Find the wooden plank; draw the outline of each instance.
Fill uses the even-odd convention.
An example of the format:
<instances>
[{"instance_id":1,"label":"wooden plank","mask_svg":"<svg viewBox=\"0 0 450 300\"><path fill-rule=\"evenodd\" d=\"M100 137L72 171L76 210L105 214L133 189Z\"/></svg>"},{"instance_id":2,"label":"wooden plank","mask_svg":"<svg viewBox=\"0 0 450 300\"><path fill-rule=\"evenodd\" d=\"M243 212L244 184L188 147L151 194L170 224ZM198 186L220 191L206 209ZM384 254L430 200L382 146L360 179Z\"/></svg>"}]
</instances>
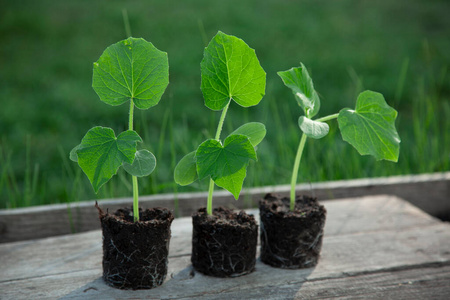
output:
<instances>
[{"instance_id":1,"label":"wooden plank","mask_svg":"<svg viewBox=\"0 0 450 300\"><path fill-rule=\"evenodd\" d=\"M243 299L244 294L246 299L340 299L344 298L369 299L395 299L399 300L406 299L447 299L450 294L450 266L443 266L441 267L420 267L412 269L400 270L370 274L364 274L355 276L322 280L307 280L302 284L295 284L289 283L281 285L272 285L249 289L244 287L238 291L234 291L230 292L226 291L213 295L198 295L197 299ZM424 278L423 274L428 274Z\"/></svg>"},{"instance_id":2,"label":"wooden plank","mask_svg":"<svg viewBox=\"0 0 450 300\"><path fill-rule=\"evenodd\" d=\"M324 200L385 194L395 195L410 202L430 214L438 216L447 214L450 219L450 202L447 197L450 193L450 172L442 173L390 177L382 178L360 179L307 184L301 184L297 186L298 193L310 194ZM98 229L98 218L97 211L94 207L94 201L84 201L67 205L56 205L10 210L0 210L0 243L47 237ZM194 193L165 194L140 197L140 202L143 207L151 207L162 206L174 210L176 197L178 199L180 216L189 216L198 208L205 205L207 196L206 192ZM265 193L272 192L288 196L290 186L287 185L255 188L244 190L239 201L235 201L231 194L225 191L215 191L214 205L234 206L239 209L257 207L257 203ZM125 206L131 206L132 198L123 198L121 199L106 199L99 202L101 206L112 211Z\"/></svg>"},{"instance_id":3,"label":"wooden plank","mask_svg":"<svg viewBox=\"0 0 450 300\"><path fill-rule=\"evenodd\" d=\"M45 299L124 299L128 298L137 299L186 299L190 297L196 299L332 299L352 297L362 299L447 299L450 292L450 265L435 267L420 267L409 269L381 272L336 278L314 279L305 278L304 282L292 281L287 281L283 284L278 285L274 284L263 285L250 288L240 284L239 290L217 290L217 283L212 285L209 292L197 292L194 298L188 292L178 297L160 292L156 297L152 291L116 291L112 294L110 288L105 286L97 271L86 271L60 275L53 275L43 278L35 278L14 284L14 294L11 288L4 289L1 282L3 299ZM39 286L39 289L34 288L35 294L30 293L29 287ZM67 276L70 276L71 286L67 285ZM191 275L186 274L186 279ZM84 284L88 280L90 284ZM157 289L168 286L164 285Z\"/></svg>"},{"instance_id":4,"label":"wooden plank","mask_svg":"<svg viewBox=\"0 0 450 300\"><path fill-rule=\"evenodd\" d=\"M38 240L12 243L0 245L0 252L1 264L6 271L0 272L0 281L13 278L18 279L22 277L43 276L70 271L77 271L92 268L93 265L98 266L101 258L101 232L98 230L85 233L49 238ZM323 202L328 212L326 224L324 229L326 237L330 238L334 236L373 232L374 231L391 231L394 227L396 231L439 224L435 218L431 217L405 201L393 196L378 196L374 197L366 197L359 200L351 199L345 199L337 201L327 201ZM191 218L179 218L174 220L171 227L172 235L169 257L175 257L189 254L191 250L192 223ZM258 210L250 210L249 213L258 214ZM54 263L48 263L54 258Z\"/></svg>"},{"instance_id":5,"label":"wooden plank","mask_svg":"<svg viewBox=\"0 0 450 300\"><path fill-rule=\"evenodd\" d=\"M295 299L310 299L314 298L329 299L335 299L341 297L358 297L368 299L448 299L450 292L450 265L438 265L436 266L419 266L415 268L407 269L394 270L386 272L359 275L328 280L312 281L308 281L298 290L294 296Z\"/></svg>"},{"instance_id":6,"label":"wooden plank","mask_svg":"<svg viewBox=\"0 0 450 300\"><path fill-rule=\"evenodd\" d=\"M366 235L357 235L358 239L353 235L336 236L333 241L325 239L321 262L314 269L294 270L286 270L273 268L257 261L256 271L248 275L237 278L216 278L203 275L194 271L191 266L187 255L170 259L170 276L164 285L153 290L137 291L125 291L112 288L106 285L101 278L101 267L90 270L79 270L36 277L31 277L6 282L0 280L0 288L3 292L5 299L14 299L17 291L25 291L36 290L43 294L54 294L59 291L58 297L65 299L82 299L91 298L114 299L124 299L128 297L143 299L166 299L191 298L196 299L206 295L214 298L218 295L240 295L246 299L250 297L245 293L260 290L267 291L267 287L277 287L282 290L301 291L306 282L314 282L318 284L339 279L353 278L372 274L387 273L400 270L420 270L435 264L445 267L450 265L450 254L447 249L450 245L450 238L449 225L445 224L434 225L433 231L448 232L445 236L439 237L433 236L427 229L411 230L404 235L390 232L385 232L387 239L379 240L379 231ZM393 237L397 239L393 246L389 242ZM371 293L370 286L365 286L366 293ZM415 239L414 243L410 243L411 237ZM29 298L34 298L33 294L28 294ZM441 238L448 242L440 243ZM432 279L431 274L425 277ZM424 244L430 246L422 248ZM10 294L11 298L5 296Z\"/></svg>"},{"instance_id":7,"label":"wooden plank","mask_svg":"<svg viewBox=\"0 0 450 300\"><path fill-rule=\"evenodd\" d=\"M398 280L411 276L424 275L426 280L431 281L435 274L439 282L446 280L450 263L450 224L440 222L407 203L395 197L368 197L358 201L348 200L325 202L329 214L326 226L321 260L315 268L302 270L286 270L273 268L257 261L255 272L246 276L230 279L208 277L193 271L190 261L191 218L175 219L172 228L173 235L170 247L169 274L166 283L157 289L142 291L122 291L106 286L101 279L101 243L100 230L68 236L50 238L34 241L12 243L0 245L0 256L3 273L0 273L0 289L2 293L2 299L40 298L86 299L90 298L113 299L132 297L145 299L184 298L206 298L230 299L234 297L256 299L261 296L267 296L272 288L279 291L272 299L286 295L302 296L296 292L321 293L314 285L330 286L334 282L346 282L352 278L367 279L369 285L357 292L362 294L372 292L371 287L379 287L384 284L377 274L406 271ZM431 270L445 269L434 274ZM339 226L345 219L345 225Z\"/></svg>"}]
</instances>

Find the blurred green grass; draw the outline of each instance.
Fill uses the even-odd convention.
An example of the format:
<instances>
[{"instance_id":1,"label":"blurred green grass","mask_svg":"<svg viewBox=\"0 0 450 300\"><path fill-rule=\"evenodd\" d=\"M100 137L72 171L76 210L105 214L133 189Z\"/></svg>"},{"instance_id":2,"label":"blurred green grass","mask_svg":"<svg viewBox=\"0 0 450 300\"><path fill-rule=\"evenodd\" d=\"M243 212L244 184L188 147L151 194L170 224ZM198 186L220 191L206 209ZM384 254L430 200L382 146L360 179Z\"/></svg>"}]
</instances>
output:
<instances>
[{"instance_id":1,"label":"blurred green grass","mask_svg":"<svg viewBox=\"0 0 450 300\"><path fill-rule=\"evenodd\" d=\"M122 171L96 196L78 165L68 160L68 153L93 125L111 126L117 133L127 126L127 106L111 107L101 102L91 87L93 63L107 46L126 37L122 11L127 10L132 36L144 38L169 55L170 83L160 103L148 111L136 112L135 127L158 160L157 171L148 178L140 179L141 194L197 190L205 190L208 186L203 181L190 187L177 187L173 182L173 169L178 160L215 131L219 115L208 110L204 105L200 89L200 63L205 45L218 30L240 37L254 49L267 75L266 95L258 107L246 109L231 106L224 129L224 136L246 121L258 121L267 124L268 134L258 150L259 161L250 165L244 186L248 187L289 183L291 168L300 135L296 120L301 112L289 90L283 84L275 72L297 66L301 60L309 69L322 100L321 116L337 112L340 108L353 106L357 95L365 88L383 93L388 103L399 111L398 130L402 140L399 164L376 162L370 157L360 157L351 146L341 141L336 124L331 123L331 134L322 140L308 140L299 176L300 182L332 180L445 171L450 169L450 84L448 70L450 59L450 3L446 1L320 1L204 1L29 1L0 1L0 208L71 202L81 200L132 195L130 180Z\"/></svg>"}]
</instances>

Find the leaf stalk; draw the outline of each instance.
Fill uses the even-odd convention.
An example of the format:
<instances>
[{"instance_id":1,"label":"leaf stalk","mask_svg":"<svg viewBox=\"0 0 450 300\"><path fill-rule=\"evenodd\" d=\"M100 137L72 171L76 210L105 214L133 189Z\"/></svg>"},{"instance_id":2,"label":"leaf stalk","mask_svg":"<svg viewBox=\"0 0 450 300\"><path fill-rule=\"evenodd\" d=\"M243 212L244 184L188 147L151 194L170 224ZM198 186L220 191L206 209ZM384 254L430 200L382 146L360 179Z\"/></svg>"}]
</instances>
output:
<instances>
[{"instance_id":1,"label":"leaf stalk","mask_svg":"<svg viewBox=\"0 0 450 300\"><path fill-rule=\"evenodd\" d=\"M231 97L230 100L226 106L224 108L221 115L217 129L215 137L215 140L220 141L220 137L224 122L229 106L231 102ZM207 213L208 215L212 215L212 200L214 188L214 182L212 178L211 177L209 184L208 194L207 203Z\"/></svg>"},{"instance_id":2,"label":"leaf stalk","mask_svg":"<svg viewBox=\"0 0 450 300\"><path fill-rule=\"evenodd\" d=\"M298 177L298 172L301 160L302 155L306 142L307 137L305 133L303 133L299 144L294 164L291 181L290 200L290 210L293 211L295 207L295 197L296 197L295 193L295 189ZM337 114L334 114L317 119L315 121L319 122L323 122L331 120L338 118L339 114L340 113L335 113Z\"/></svg>"},{"instance_id":3,"label":"leaf stalk","mask_svg":"<svg viewBox=\"0 0 450 300\"><path fill-rule=\"evenodd\" d=\"M138 202L139 193L137 177L136 176L132 176L133 192L133 211L134 221L137 222L139 221L139 200ZM130 99L129 123L129 130L133 130L133 126L134 108L134 104L133 99Z\"/></svg>"},{"instance_id":4,"label":"leaf stalk","mask_svg":"<svg viewBox=\"0 0 450 300\"><path fill-rule=\"evenodd\" d=\"M228 110L229 106L231 102L231 97L230 100L227 105L226 105L222 111L222 113L219 122L215 137L215 139L219 141L220 140L220 136L223 126L224 120Z\"/></svg>"},{"instance_id":5,"label":"leaf stalk","mask_svg":"<svg viewBox=\"0 0 450 300\"><path fill-rule=\"evenodd\" d=\"M301 160L302 154L306 143L307 135L303 133L299 144L294 164L291 181L290 202L290 210L293 211L295 207L295 189L297 181L298 176L298 172Z\"/></svg>"},{"instance_id":6,"label":"leaf stalk","mask_svg":"<svg viewBox=\"0 0 450 300\"><path fill-rule=\"evenodd\" d=\"M315 120L315 121L319 122L323 122L338 118L339 114L340 113L335 113L337 114L334 114L320 118Z\"/></svg>"}]
</instances>

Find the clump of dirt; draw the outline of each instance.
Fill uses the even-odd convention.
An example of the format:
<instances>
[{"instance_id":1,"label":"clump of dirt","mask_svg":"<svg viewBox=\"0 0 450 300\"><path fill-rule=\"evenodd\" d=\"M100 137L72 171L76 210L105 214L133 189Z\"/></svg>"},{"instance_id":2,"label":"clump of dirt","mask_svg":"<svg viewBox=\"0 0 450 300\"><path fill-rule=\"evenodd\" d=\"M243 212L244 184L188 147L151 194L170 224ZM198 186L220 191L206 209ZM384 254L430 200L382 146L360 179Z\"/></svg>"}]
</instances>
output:
<instances>
[{"instance_id":1,"label":"clump of dirt","mask_svg":"<svg viewBox=\"0 0 450 300\"><path fill-rule=\"evenodd\" d=\"M125 208L117 210L114 214L105 213L96 205L98 209L103 233L103 277L106 283L111 286L122 289L150 289L161 285L164 281L167 274L167 270L169 246L171 234L170 226L174 218L173 214L167 208L155 208L144 210L140 209L140 222L134 222L132 209Z\"/></svg>"},{"instance_id":2,"label":"clump of dirt","mask_svg":"<svg viewBox=\"0 0 450 300\"><path fill-rule=\"evenodd\" d=\"M275 267L292 269L312 267L316 265L319 259L326 216L326 209L314 198L306 196L297 196L296 198L294 211L290 211L290 201L288 197L281 198L275 195L267 194L259 203L261 223L261 260L265 263Z\"/></svg>"},{"instance_id":3,"label":"clump of dirt","mask_svg":"<svg viewBox=\"0 0 450 300\"><path fill-rule=\"evenodd\" d=\"M199 209L197 213L193 214L193 227L192 250L191 262L196 270L204 274L217 277L236 277L250 273L254 270L256 261L256 251L258 227L253 215L248 215L243 211L235 212L222 206L213 210L213 215L208 216L205 208Z\"/></svg>"}]
</instances>

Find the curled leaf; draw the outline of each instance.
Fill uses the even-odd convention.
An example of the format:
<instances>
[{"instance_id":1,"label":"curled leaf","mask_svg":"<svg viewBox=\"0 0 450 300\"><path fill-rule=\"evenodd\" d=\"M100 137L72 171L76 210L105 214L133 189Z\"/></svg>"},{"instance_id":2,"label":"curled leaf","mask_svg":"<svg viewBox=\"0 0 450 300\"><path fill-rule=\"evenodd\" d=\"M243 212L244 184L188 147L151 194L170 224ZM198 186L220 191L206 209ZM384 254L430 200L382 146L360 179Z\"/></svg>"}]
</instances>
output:
<instances>
[{"instance_id":1,"label":"curled leaf","mask_svg":"<svg viewBox=\"0 0 450 300\"><path fill-rule=\"evenodd\" d=\"M78 162L78 157L77 152L80 146L81 145L78 145L74 147L70 152L69 157L72 161L77 162Z\"/></svg>"},{"instance_id":2,"label":"curled leaf","mask_svg":"<svg viewBox=\"0 0 450 300\"><path fill-rule=\"evenodd\" d=\"M301 62L301 66L299 67L292 68L286 71L281 71L277 73L283 81L285 85L291 89L299 105L304 111L305 115L309 118L313 117L319 112L320 106L320 100L318 95L314 88L313 82L305 66Z\"/></svg>"},{"instance_id":3,"label":"curled leaf","mask_svg":"<svg viewBox=\"0 0 450 300\"><path fill-rule=\"evenodd\" d=\"M327 123L315 121L305 117L306 116L300 116L298 121L300 129L310 138L319 139L327 135L329 131L329 127Z\"/></svg>"}]
</instances>

